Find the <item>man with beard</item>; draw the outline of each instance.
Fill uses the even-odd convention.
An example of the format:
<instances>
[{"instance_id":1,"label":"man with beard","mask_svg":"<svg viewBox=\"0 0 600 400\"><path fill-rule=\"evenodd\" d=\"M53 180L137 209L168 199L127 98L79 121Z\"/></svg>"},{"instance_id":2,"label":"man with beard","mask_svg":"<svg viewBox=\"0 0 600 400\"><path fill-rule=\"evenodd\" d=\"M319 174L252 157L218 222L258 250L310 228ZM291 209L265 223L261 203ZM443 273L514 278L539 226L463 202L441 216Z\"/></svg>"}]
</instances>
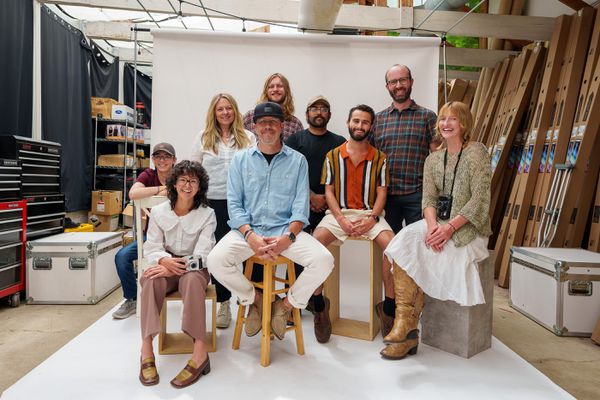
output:
<instances>
[{"instance_id":1,"label":"man with beard","mask_svg":"<svg viewBox=\"0 0 600 400\"><path fill-rule=\"evenodd\" d=\"M306 110L306 119L309 127L288 137L286 145L304 155L308 163L310 192L310 210L309 221L310 225L304 228L307 233L311 233L323 218L327 209L327 202L325 196L325 187L321 182L321 174L326 153L345 142L345 138L327 130L327 125L331 117L330 104L324 96L317 96L309 101ZM331 323L325 306L330 302L321 294L311 296L307 308L315 314L314 330L317 341L322 343L327 341L331 333ZM300 275L304 267L296 263L296 276Z\"/></svg>"},{"instance_id":2,"label":"man with beard","mask_svg":"<svg viewBox=\"0 0 600 400\"><path fill-rule=\"evenodd\" d=\"M408 225L421 219L422 215L421 205L423 170L425 160L431 151L435 151L439 145L435 138L436 113L419 105L411 98L413 82L411 71L407 66L397 64L389 68L385 75L386 87L393 101L391 106L377 113L373 127L373 133L369 139L370 143L387 155L390 179L385 208L386 218L395 233L399 232L404 225ZM376 310L381 322L382 330L385 336L393 325L395 305L393 294L386 293L385 300L377 305Z\"/></svg>"},{"instance_id":3,"label":"man with beard","mask_svg":"<svg viewBox=\"0 0 600 400\"><path fill-rule=\"evenodd\" d=\"M384 218L388 177L386 155L372 146L367 141L375 115L372 107L362 104L354 107L350 110L347 122L350 137L347 142L327 153L323 167L321 183L325 184L325 192L328 208L325 216L312 235L321 243L326 246L337 240L343 242L349 237L360 237L375 241L383 251L394 236L393 231ZM390 262L384 257L382 268L382 276L386 295L393 297L394 289ZM323 287L319 287L314 293L320 293Z\"/></svg>"},{"instance_id":4,"label":"man with beard","mask_svg":"<svg viewBox=\"0 0 600 400\"><path fill-rule=\"evenodd\" d=\"M262 296L242 273L239 264L254 255L265 260L276 260L280 254L295 262L303 263L305 269L292 286L283 300L276 295L271 311L271 331L279 340L284 338L288 318L293 308L305 308L310 297L325 280L333 268L333 257L318 241L301 229L308 223L309 197L308 170L307 161L302 155L283 144L281 138L283 129L284 113L278 103L267 102L256 105L253 116L258 138L257 145L235 153L231 162L228 174L227 199L229 218L228 224L232 229L216 245L207 258L207 266L210 273L229 290L237 296L240 304L249 306L244 328L248 336L255 336L262 329Z\"/></svg>"}]
</instances>

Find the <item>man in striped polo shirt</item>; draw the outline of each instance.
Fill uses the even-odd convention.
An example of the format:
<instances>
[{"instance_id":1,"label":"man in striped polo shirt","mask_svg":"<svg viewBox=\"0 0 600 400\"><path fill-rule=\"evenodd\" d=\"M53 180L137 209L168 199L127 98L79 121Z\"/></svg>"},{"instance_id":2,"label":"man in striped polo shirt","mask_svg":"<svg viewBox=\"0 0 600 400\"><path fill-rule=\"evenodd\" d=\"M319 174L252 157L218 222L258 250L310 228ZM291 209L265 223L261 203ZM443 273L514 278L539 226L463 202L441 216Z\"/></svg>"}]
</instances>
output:
<instances>
[{"instance_id":1,"label":"man in striped polo shirt","mask_svg":"<svg viewBox=\"0 0 600 400\"><path fill-rule=\"evenodd\" d=\"M371 107L362 104L354 107L350 110L347 124L350 137L345 143L328 152L324 161L321 183L325 185L325 192L328 208L325 216L312 235L325 246L337 240L344 241L349 237L362 237L375 241L383 251L394 236L393 231L384 218L384 211L388 182L388 173L386 155L369 144L368 140L375 114ZM386 298L394 299L394 291L390 262L384 257L382 274ZM385 320L381 323L383 336L387 335L393 324L393 316L389 320ZM322 288L316 290L317 295Z\"/></svg>"}]
</instances>

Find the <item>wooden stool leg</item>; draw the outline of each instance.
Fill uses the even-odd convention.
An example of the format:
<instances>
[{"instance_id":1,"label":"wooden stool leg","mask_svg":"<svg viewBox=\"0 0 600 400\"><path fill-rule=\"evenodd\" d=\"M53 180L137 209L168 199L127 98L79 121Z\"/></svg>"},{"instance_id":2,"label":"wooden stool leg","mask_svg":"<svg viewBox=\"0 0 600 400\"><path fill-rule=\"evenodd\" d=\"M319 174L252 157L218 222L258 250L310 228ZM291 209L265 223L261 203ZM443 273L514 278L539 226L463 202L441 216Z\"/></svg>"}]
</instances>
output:
<instances>
[{"instance_id":1,"label":"wooden stool leg","mask_svg":"<svg viewBox=\"0 0 600 400\"><path fill-rule=\"evenodd\" d=\"M269 262L264 263L263 276L263 302L262 327L261 350L261 365L266 368L270 363L270 351L271 329L270 325L273 283L273 264Z\"/></svg>"},{"instance_id":2,"label":"wooden stool leg","mask_svg":"<svg viewBox=\"0 0 600 400\"><path fill-rule=\"evenodd\" d=\"M160 355L162 353L165 343L166 330L167 320L167 299L163 300L163 305L160 314L159 313L160 319L160 328L158 342L158 350Z\"/></svg>"},{"instance_id":3,"label":"wooden stool leg","mask_svg":"<svg viewBox=\"0 0 600 400\"><path fill-rule=\"evenodd\" d=\"M372 340L380 330L379 321L375 314L375 306L382 300L382 279L383 257L383 253L380 247L376 243L375 241L371 241L370 244L371 263L370 270L370 307L369 330L369 334Z\"/></svg>"},{"instance_id":4,"label":"wooden stool leg","mask_svg":"<svg viewBox=\"0 0 600 400\"><path fill-rule=\"evenodd\" d=\"M299 308L294 308L292 312L294 324L295 337L296 339L297 353L300 355L305 355L303 339L303 334L301 322L301 314ZM289 284L290 288L294 284L296 279L294 262L288 261L287 264L287 268Z\"/></svg>"},{"instance_id":5,"label":"wooden stool leg","mask_svg":"<svg viewBox=\"0 0 600 400\"><path fill-rule=\"evenodd\" d=\"M240 304L238 307L238 311L237 315L233 341L232 345L232 349L236 350L239 349L241 339L242 331L245 321L245 314L246 306Z\"/></svg>"}]
</instances>

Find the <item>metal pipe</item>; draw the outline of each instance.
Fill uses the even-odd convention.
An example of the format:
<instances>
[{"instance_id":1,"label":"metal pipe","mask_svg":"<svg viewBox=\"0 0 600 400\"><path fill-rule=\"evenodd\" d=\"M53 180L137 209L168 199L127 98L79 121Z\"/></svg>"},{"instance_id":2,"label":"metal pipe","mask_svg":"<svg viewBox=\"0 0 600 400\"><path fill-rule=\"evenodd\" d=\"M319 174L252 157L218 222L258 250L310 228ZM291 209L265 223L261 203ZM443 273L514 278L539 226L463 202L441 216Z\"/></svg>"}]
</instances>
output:
<instances>
[{"instance_id":1,"label":"metal pipe","mask_svg":"<svg viewBox=\"0 0 600 400\"><path fill-rule=\"evenodd\" d=\"M463 16L453 25L447 30L446 31L447 34L449 32L460 23L466 18L473 12L483 3L488 0L481 0L477 5L470 10Z\"/></svg>"}]
</instances>

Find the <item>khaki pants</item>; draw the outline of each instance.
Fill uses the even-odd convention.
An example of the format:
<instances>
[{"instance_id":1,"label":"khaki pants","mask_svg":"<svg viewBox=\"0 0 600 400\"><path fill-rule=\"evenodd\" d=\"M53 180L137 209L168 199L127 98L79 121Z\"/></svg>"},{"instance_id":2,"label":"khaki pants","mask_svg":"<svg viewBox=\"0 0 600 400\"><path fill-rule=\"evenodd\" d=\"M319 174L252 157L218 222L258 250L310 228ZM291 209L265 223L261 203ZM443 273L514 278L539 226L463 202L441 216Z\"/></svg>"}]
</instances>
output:
<instances>
[{"instance_id":1,"label":"khaki pants","mask_svg":"<svg viewBox=\"0 0 600 400\"><path fill-rule=\"evenodd\" d=\"M291 305L297 308L305 308L308 301L316 288L323 283L333 269L333 257L328 250L310 235L300 231L295 242L287 249L280 254L305 267L303 272L291 287L288 293L288 299ZM251 257L254 253L239 232L231 231L221 239L209 254L207 260L207 267L213 276L239 298L241 305L248 305L253 303L255 295L253 284L243 275L240 266L241 262Z\"/></svg>"},{"instance_id":2,"label":"khaki pants","mask_svg":"<svg viewBox=\"0 0 600 400\"><path fill-rule=\"evenodd\" d=\"M200 271L190 271L180 276L164 277L152 279L142 277L140 283L142 288L141 295L141 327L142 339L159 334L160 324L160 313L165 298L168 293L178 290L182 296L183 306L182 331L194 339L206 341L205 294L209 279L208 271L205 269Z\"/></svg>"}]
</instances>

